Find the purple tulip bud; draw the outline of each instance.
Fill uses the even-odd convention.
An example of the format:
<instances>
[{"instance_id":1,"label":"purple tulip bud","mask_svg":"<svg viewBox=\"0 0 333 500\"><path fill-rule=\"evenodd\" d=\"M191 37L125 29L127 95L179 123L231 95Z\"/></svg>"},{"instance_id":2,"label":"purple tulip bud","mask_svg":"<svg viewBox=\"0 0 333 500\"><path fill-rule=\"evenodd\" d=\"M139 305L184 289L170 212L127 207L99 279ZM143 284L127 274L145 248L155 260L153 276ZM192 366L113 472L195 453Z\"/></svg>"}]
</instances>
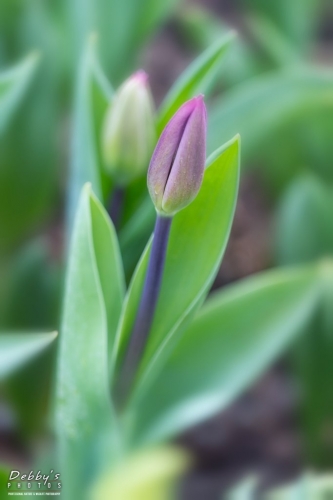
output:
<instances>
[{"instance_id":1,"label":"purple tulip bud","mask_svg":"<svg viewBox=\"0 0 333 500\"><path fill-rule=\"evenodd\" d=\"M183 104L177 112L171 119L163 131L153 154L148 171L148 187L150 195L158 213L165 216L171 216L189 204L196 196L201 186L204 171L206 155L206 109L203 96L199 95Z\"/></svg>"}]
</instances>

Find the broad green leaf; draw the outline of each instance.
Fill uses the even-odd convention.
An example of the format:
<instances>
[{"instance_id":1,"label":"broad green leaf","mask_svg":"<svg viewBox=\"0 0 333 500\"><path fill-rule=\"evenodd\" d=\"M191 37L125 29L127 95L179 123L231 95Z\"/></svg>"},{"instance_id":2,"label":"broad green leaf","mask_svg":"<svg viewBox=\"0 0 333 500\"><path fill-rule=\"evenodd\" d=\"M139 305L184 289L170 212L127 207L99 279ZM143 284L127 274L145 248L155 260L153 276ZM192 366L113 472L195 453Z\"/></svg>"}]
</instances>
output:
<instances>
[{"instance_id":1,"label":"broad green leaf","mask_svg":"<svg viewBox=\"0 0 333 500\"><path fill-rule=\"evenodd\" d=\"M32 79L39 58L38 54L34 53L30 55L22 62L16 66L4 72L0 73L0 135L15 111L24 97L27 89Z\"/></svg>"},{"instance_id":2,"label":"broad green leaf","mask_svg":"<svg viewBox=\"0 0 333 500\"><path fill-rule=\"evenodd\" d=\"M94 488L91 496L91 500L104 500L108 498L112 498L122 500L171 500L175 498L175 483L178 478L188 468L190 460L188 456L183 450L173 447L164 447L160 448L144 450L131 455L101 478Z\"/></svg>"},{"instance_id":3,"label":"broad green leaf","mask_svg":"<svg viewBox=\"0 0 333 500\"><path fill-rule=\"evenodd\" d=\"M197 197L188 207L177 214L172 223L161 290L154 320L140 370L139 377L141 386L145 385L148 379L152 379L152 369L159 369L163 361L179 334L182 327L207 294L217 271L229 237L237 196L239 173L239 137L235 137L221 155L216 158L206 169L202 186ZM118 333L121 351L118 360L120 360L129 337L140 298L145 267L147 263L149 248L140 262L126 301Z\"/></svg>"},{"instance_id":4,"label":"broad green leaf","mask_svg":"<svg viewBox=\"0 0 333 500\"><path fill-rule=\"evenodd\" d=\"M35 69L34 83L25 89L26 97L21 100L18 112L15 112L0 137L0 251L10 251L33 231L45 226L57 209L55 205L59 197L60 176L63 148L59 147L61 137L65 138L63 123L58 127L63 110L63 86L60 90L59 73L59 63L60 51L56 49L56 45L46 6L47 2L39 1L12 3L15 7L15 29L11 32L12 40L7 42L14 52L24 53L27 47L34 47L42 53L40 63Z\"/></svg>"},{"instance_id":5,"label":"broad green leaf","mask_svg":"<svg viewBox=\"0 0 333 500\"><path fill-rule=\"evenodd\" d=\"M251 35L264 53L268 55L269 59L278 66L299 63L300 55L296 47L294 47L292 43L279 28L274 21L270 19L266 16L261 14L251 14L248 24L251 30Z\"/></svg>"},{"instance_id":6,"label":"broad green leaf","mask_svg":"<svg viewBox=\"0 0 333 500\"><path fill-rule=\"evenodd\" d=\"M268 75L260 76L233 89L226 92L222 97L215 100L209 111L208 143L210 152L215 149L232 134L240 133L242 137L242 150L247 158L260 157L260 148L280 125L299 120L308 115L314 110L329 108L333 108L333 73L330 69L302 66L296 68L281 70Z\"/></svg>"},{"instance_id":7,"label":"broad green leaf","mask_svg":"<svg viewBox=\"0 0 333 500\"><path fill-rule=\"evenodd\" d=\"M202 5L191 4L178 13L177 20L180 24L180 28L189 45L200 51L204 50L232 30L222 17L217 17L215 13ZM220 90L245 80L262 70L262 64L255 51L248 42L239 35L231 45L224 59L216 78L216 91Z\"/></svg>"},{"instance_id":8,"label":"broad green leaf","mask_svg":"<svg viewBox=\"0 0 333 500\"><path fill-rule=\"evenodd\" d=\"M186 329L167 363L141 402L136 414L136 431L143 441L163 440L176 434L210 416L226 407L246 388L285 350L308 321L319 301L320 290L317 269L311 267L294 270L280 270L266 273L253 277L214 293L198 313L193 321Z\"/></svg>"},{"instance_id":9,"label":"broad green leaf","mask_svg":"<svg viewBox=\"0 0 333 500\"><path fill-rule=\"evenodd\" d=\"M291 2L288 0L280 0L277 2L268 2L265 0L240 0L247 8L266 16L269 19L275 22L281 31L300 52L306 52L309 45L316 33L317 26L320 22L320 16L322 12L322 4L321 0L294 0Z\"/></svg>"},{"instance_id":10,"label":"broad green leaf","mask_svg":"<svg viewBox=\"0 0 333 500\"><path fill-rule=\"evenodd\" d=\"M333 254L333 234L331 222L333 210L333 190L318 178L312 175L303 175L289 185L286 192L282 198L277 215L276 244L277 261L281 264L291 264L309 261Z\"/></svg>"},{"instance_id":11,"label":"broad green leaf","mask_svg":"<svg viewBox=\"0 0 333 500\"><path fill-rule=\"evenodd\" d=\"M58 328L60 306L60 294L62 282L62 270L53 255L54 250L46 238L38 237L21 248L19 252L14 253L6 262L6 273L2 270L1 277L4 288L4 297L2 298L0 322L0 330L24 330L28 329L46 331Z\"/></svg>"},{"instance_id":12,"label":"broad green leaf","mask_svg":"<svg viewBox=\"0 0 333 500\"><path fill-rule=\"evenodd\" d=\"M300 422L303 433L303 452L309 464L319 470L323 470L331 466L333 458L333 446L326 436L326 430L333 420L333 396L331 388L327 381L333 379L333 366L332 362L333 352L333 312L332 308L333 298L333 258L326 258L318 263L321 280L321 301L316 313L312 319L302 337L292 350L291 357L293 372L301 389L302 397L300 403Z\"/></svg>"},{"instance_id":13,"label":"broad green leaf","mask_svg":"<svg viewBox=\"0 0 333 500\"><path fill-rule=\"evenodd\" d=\"M279 487L269 491L260 497L264 500L329 500L333 494L333 476L328 474L326 475L315 475L311 473L304 474L300 479L287 485ZM227 496L227 500L256 500L258 497L255 486L258 481L256 478L249 478L236 486ZM225 496L221 496L221 500L225 499Z\"/></svg>"},{"instance_id":14,"label":"broad green leaf","mask_svg":"<svg viewBox=\"0 0 333 500\"><path fill-rule=\"evenodd\" d=\"M162 104L159 113L157 128L160 133L169 120L177 110L184 102L197 94L209 91L211 85L220 69L221 60L228 48L235 35L233 32L221 38L197 58L181 75L170 90Z\"/></svg>"},{"instance_id":15,"label":"broad green leaf","mask_svg":"<svg viewBox=\"0 0 333 500\"><path fill-rule=\"evenodd\" d=\"M10 470L9 466L5 465L4 465L0 463L0 488L2 492L3 492L7 491L7 487L8 479L10 474Z\"/></svg>"},{"instance_id":16,"label":"broad green leaf","mask_svg":"<svg viewBox=\"0 0 333 500\"><path fill-rule=\"evenodd\" d=\"M67 9L70 31L69 35L72 36L71 44L76 50L75 59L90 32L94 30L98 32L101 40L99 51L103 65L108 71L116 85L120 83L137 64L138 57L143 46L161 24L172 12L176 6L182 0L166 0L162 2L153 0L127 0L123 3L116 0L84 0L84 4L81 0L74 0L70 2L64 0L65 8Z\"/></svg>"},{"instance_id":17,"label":"broad green leaf","mask_svg":"<svg viewBox=\"0 0 333 500\"><path fill-rule=\"evenodd\" d=\"M125 286L121 258L116 233L109 217L107 213L95 196L91 195L90 205L92 225L92 238L101 288L103 295L107 318L108 332L108 356L110 360L114 351L115 336L125 294Z\"/></svg>"},{"instance_id":18,"label":"broad green leaf","mask_svg":"<svg viewBox=\"0 0 333 500\"><path fill-rule=\"evenodd\" d=\"M28 331L51 331L57 329L59 324L60 302L60 297L62 289L63 270L58 261L53 255L54 250L45 238L39 237L28 243L6 262L7 273L1 272L1 277L5 290L5 294L2 306L0 331L26 331L28 336ZM55 342L42 356L16 371L6 382L6 398L15 412L17 428L22 436L31 437L42 432L46 427L54 371L56 346ZM34 392L33 404L31 404L31 396Z\"/></svg>"},{"instance_id":19,"label":"broad green leaf","mask_svg":"<svg viewBox=\"0 0 333 500\"><path fill-rule=\"evenodd\" d=\"M101 156L101 130L106 111L112 99L113 92L96 58L96 36L92 35L89 39L79 65L76 81L74 107L72 149L71 154L67 221L69 233L72 224L81 190L85 182L91 182L94 193L101 200L110 190L110 181L104 173Z\"/></svg>"},{"instance_id":20,"label":"broad green leaf","mask_svg":"<svg viewBox=\"0 0 333 500\"><path fill-rule=\"evenodd\" d=\"M316 476L316 475L308 473L296 482L286 486L278 488L267 495L265 500L329 500L333 495L333 475L328 475Z\"/></svg>"},{"instance_id":21,"label":"broad green leaf","mask_svg":"<svg viewBox=\"0 0 333 500\"><path fill-rule=\"evenodd\" d=\"M114 337L113 329L118 320L123 294L123 282L120 268L121 264L114 230L103 208L91 192L89 185L86 185L82 192L76 217L70 251L66 282L58 366L56 413L56 423L60 447L61 466L64 477L64 484L69 498L82 498L86 495L87 485L100 470L106 456L115 451L112 432L115 419L110 399L108 382L109 378L108 353L112 348Z\"/></svg>"},{"instance_id":22,"label":"broad green leaf","mask_svg":"<svg viewBox=\"0 0 333 500\"><path fill-rule=\"evenodd\" d=\"M51 344L57 336L56 331L51 333L38 333L34 334L24 333L0 333L0 379L3 379L25 364L41 352Z\"/></svg>"}]
</instances>

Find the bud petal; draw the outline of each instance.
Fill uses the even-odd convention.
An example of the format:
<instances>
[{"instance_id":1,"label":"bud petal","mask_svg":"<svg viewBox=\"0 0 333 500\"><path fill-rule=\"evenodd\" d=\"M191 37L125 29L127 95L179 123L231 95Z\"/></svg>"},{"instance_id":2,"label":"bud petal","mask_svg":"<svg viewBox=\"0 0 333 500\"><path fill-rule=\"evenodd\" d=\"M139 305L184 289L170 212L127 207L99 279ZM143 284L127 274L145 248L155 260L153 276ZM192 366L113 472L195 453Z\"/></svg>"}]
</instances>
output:
<instances>
[{"instance_id":1,"label":"bud petal","mask_svg":"<svg viewBox=\"0 0 333 500\"><path fill-rule=\"evenodd\" d=\"M154 107L148 83L148 75L143 71L139 71L126 80L119 89L107 113L103 133L103 153L106 167L119 185L125 185L145 172L156 138L155 130Z\"/></svg>"},{"instance_id":2,"label":"bud petal","mask_svg":"<svg viewBox=\"0 0 333 500\"><path fill-rule=\"evenodd\" d=\"M198 96L185 103L171 119L163 131L153 154L148 173L148 188L153 202L160 215L171 216L189 204L196 196L201 186L204 171L206 155L206 108L202 96Z\"/></svg>"}]
</instances>

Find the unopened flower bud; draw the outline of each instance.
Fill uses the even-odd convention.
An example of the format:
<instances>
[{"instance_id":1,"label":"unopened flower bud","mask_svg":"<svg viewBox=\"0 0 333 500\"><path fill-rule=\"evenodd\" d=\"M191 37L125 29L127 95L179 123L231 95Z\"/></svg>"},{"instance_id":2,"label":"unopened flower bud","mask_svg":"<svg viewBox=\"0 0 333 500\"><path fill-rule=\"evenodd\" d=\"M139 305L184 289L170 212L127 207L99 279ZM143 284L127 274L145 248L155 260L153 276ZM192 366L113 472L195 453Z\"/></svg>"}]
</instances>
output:
<instances>
[{"instance_id":1,"label":"unopened flower bud","mask_svg":"<svg viewBox=\"0 0 333 500\"><path fill-rule=\"evenodd\" d=\"M156 138L154 114L154 107L148 83L148 75L143 71L139 71L126 80L119 89L107 113L103 134L103 146L104 160L106 167L118 185L122 186L126 185L134 179L144 173L147 169Z\"/></svg>"},{"instance_id":2,"label":"unopened flower bud","mask_svg":"<svg viewBox=\"0 0 333 500\"><path fill-rule=\"evenodd\" d=\"M206 109L202 95L185 102L171 119L163 131L153 154L148 171L148 187L150 195L158 213L165 216L171 216L189 204L196 196L201 186L204 171L206 155Z\"/></svg>"}]
</instances>

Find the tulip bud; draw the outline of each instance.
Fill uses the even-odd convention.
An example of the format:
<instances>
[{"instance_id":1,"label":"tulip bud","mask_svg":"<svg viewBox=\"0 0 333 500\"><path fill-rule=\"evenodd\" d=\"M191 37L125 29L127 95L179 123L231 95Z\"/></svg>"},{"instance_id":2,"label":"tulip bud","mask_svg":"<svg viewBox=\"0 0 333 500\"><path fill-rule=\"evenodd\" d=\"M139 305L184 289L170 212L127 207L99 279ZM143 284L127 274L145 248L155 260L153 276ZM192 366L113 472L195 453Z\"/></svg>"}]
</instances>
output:
<instances>
[{"instance_id":1,"label":"tulip bud","mask_svg":"<svg viewBox=\"0 0 333 500\"><path fill-rule=\"evenodd\" d=\"M146 171L156 138L155 130L154 107L148 83L148 75L143 71L139 71L126 80L119 89L107 113L103 134L103 147L104 159L106 167L118 185L124 186Z\"/></svg>"},{"instance_id":2,"label":"tulip bud","mask_svg":"<svg viewBox=\"0 0 333 500\"><path fill-rule=\"evenodd\" d=\"M148 187L150 195L158 213L165 216L171 216L192 202L196 196L201 186L204 171L206 155L206 109L202 95L185 102L171 119L163 131L153 154L148 171Z\"/></svg>"}]
</instances>

